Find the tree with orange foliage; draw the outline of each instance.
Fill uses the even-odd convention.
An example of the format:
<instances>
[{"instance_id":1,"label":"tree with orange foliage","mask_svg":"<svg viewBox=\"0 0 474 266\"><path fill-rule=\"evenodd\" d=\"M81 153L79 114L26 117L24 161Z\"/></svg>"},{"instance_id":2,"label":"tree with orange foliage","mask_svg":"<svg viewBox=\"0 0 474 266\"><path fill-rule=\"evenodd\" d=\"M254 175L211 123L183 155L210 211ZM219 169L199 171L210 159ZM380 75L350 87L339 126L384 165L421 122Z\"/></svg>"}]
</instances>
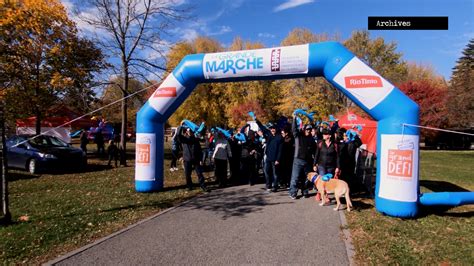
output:
<instances>
[{"instance_id":1,"label":"tree with orange foliage","mask_svg":"<svg viewBox=\"0 0 474 266\"><path fill-rule=\"evenodd\" d=\"M420 109L420 125L439 128L446 127L448 120L448 113L446 105L447 103L447 87L442 83L434 83L429 80L420 80L416 81L409 81L402 84L399 87L404 93L418 104ZM422 135L427 136L434 136L437 132L422 130Z\"/></svg>"},{"instance_id":2,"label":"tree with orange foliage","mask_svg":"<svg viewBox=\"0 0 474 266\"><path fill-rule=\"evenodd\" d=\"M236 127L241 127L245 125L247 121L251 120L250 119L248 112L253 111L257 116L258 117L263 117L267 116L261 105L256 101L249 101L235 106L229 110L231 110L231 116L229 121L229 125Z\"/></svg>"},{"instance_id":3,"label":"tree with orange foliage","mask_svg":"<svg viewBox=\"0 0 474 266\"><path fill-rule=\"evenodd\" d=\"M0 76L2 76L2 87L7 90L5 96L8 115L36 116L36 133L40 135L40 126L43 113L58 101L78 100L74 103L80 105L82 100L91 102L93 93L89 86L94 80L94 72L98 71L103 67L102 54L91 42L78 36L75 23L68 18L66 11L59 0L26 0L22 1L3 1L0 5L0 41L1 57Z\"/></svg>"}]
</instances>

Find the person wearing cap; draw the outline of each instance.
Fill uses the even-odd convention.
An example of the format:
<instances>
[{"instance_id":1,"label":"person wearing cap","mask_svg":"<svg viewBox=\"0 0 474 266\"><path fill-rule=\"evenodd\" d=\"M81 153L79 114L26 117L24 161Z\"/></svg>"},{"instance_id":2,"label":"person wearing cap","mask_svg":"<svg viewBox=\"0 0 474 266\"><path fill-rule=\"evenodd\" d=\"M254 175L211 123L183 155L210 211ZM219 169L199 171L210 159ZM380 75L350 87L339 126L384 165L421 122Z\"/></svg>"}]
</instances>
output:
<instances>
[{"instance_id":1,"label":"person wearing cap","mask_svg":"<svg viewBox=\"0 0 474 266\"><path fill-rule=\"evenodd\" d=\"M295 138L295 148L292 172L290 184L289 194L291 199L297 199L298 188L300 188L304 197L308 197L308 189L309 183L305 177L311 170L313 156L315 149L315 143L311 133L313 127L309 124L304 126L303 131L299 130L297 125L296 118L296 114L293 114L292 131Z\"/></svg>"},{"instance_id":2,"label":"person wearing cap","mask_svg":"<svg viewBox=\"0 0 474 266\"><path fill-rule=\"evenodd\" d=\"M333 141L332 137L331 132L327 127L322 130L322 140L318 142L318 143L314 159L313 169L321 176L330 173L337 178L340 173L340 158L339 156L338 145Z\"/></svg>"},{"instance_id":3,"label":"person wearing cap","mask_svg":"<svg viewBox=\"0 0 474 266\"><path fill-rule=\"evenodd\" d=\"M227 167L228 161L232 156L231 148L229 142L225 138L222 132L218 132L214 152L212 156L215 166L215 176L217 181L220 188L225 187L227 182Z\"/></svg>"},{"instance_id":4,"label":"person wearing cap","mask_svg":"<svg viewBox=\"0 0 474 266\"><path fill-rule=\"evenodd\" d=\"M264 172L266 180L266 186L267 192L276 192L278 188L278 169L281 159L282 154L281 154L283 139L280 134L277 134L277 130L275 124L269 124L269 129L262 124L257 118L256 123L263 132L264 137L266 141L264 169Z\"/></svg>"},{"instance_id":5,"label":"person wearing cap","mask_svg":"<svg viewBox=\"0 0 474 266\"><path fill-rule=\"evenodd\" d=\"M205 180L202 171L202 152L200 144L198 139L194 136L194 132L190 128L186 128L184 135L182 132L184 127L182 126L177 128L178 139L182 146L184 168L185 172L186 183L188 190L193 190L193 185L191 175L192 170L194 165L195 171L198 177L198 179L201 189L206 192L210 192L209 191L205 184Z\"/></svg>"}]
</instances>

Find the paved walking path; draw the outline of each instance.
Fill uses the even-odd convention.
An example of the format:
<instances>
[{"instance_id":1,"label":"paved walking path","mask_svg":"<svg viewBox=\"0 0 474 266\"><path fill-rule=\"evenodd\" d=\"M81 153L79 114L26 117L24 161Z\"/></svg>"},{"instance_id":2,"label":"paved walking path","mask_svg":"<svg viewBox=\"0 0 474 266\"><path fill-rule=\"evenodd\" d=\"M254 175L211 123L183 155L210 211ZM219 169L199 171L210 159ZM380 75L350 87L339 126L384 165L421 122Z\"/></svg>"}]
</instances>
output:
<instances>
[{"instance_id":1,"label":"paved walking path","mask_svg":"<svg viewBox=\"0 0 474 266\"><path fill-rule=\"evenodd\" d=\"M178 265L272 264L329 265L350 265L342 229L340 213L332 210L332 207L322 207L316 204L313 197L307 199L291 200L286 190L273 193L265 192L264 185L240 186L217 190L193 199L177 207L150 218L129 228L48 263L58 265Z\"/></svg>"}]
</instances>

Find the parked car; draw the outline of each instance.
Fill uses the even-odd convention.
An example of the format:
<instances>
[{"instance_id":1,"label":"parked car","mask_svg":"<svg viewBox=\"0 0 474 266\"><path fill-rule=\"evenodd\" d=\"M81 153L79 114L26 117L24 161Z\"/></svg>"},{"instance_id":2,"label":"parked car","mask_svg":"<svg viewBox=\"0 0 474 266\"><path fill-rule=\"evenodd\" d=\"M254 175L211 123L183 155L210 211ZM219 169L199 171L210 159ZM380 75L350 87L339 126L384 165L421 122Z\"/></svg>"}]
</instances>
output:
<instances>
[{"instance_id":1,"label":"parked car","mask_svg":"<svg viewBox=\"0 0 474 266\"><path fill-rule=\"evenodd\" d=\"M32 139L33 135L15 135L6 140L7 152L7 159L8 167L11 168L23 169L33 174L43 171L65 170L76 169L81 169L87 165L87 158L85 153L80 149L74 147L58 138L53 136L41 135Z\"/></svg>"}]
</instances>

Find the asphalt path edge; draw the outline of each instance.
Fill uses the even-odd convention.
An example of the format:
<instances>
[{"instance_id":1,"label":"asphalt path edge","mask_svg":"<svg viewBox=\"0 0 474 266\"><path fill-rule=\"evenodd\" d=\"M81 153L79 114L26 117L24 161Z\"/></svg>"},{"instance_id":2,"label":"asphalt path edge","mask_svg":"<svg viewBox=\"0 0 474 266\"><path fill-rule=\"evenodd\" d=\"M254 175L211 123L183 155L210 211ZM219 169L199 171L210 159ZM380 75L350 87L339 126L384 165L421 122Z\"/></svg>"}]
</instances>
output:
<instances>
[{"instance_id":1,"label":"asphalt path edge","mask_svg":"<svg viewBox=\"0 0 474 266\"><path fill-rule=\"evenodd\" d=\"M355 252L354 247L352 243L352 238L350 232L344 212L345 211L338 211L341 225L341 229L343 234L343 240L345 245L347 256L349 261L349 265L355 265L353 259Z\"/></svg>"},{"instance_id":2,"label":"asphalt path edge","mask_svg":"<svg viewBox=\"0 0 474 266\"><path fill-rule=\"evenodd\" d=\"M137 222L127 227L116 232L99 239L93 242L63 255L55 259L41 265L46 266L54 265L62 261L91 248L103 242L115 237L128 231L132 229L157 217L177 208L190 202L206 194L204 193L196 196L192 198L182 202L175 206L171 207L151 216Z\"/></svg>"}]
</instances>

